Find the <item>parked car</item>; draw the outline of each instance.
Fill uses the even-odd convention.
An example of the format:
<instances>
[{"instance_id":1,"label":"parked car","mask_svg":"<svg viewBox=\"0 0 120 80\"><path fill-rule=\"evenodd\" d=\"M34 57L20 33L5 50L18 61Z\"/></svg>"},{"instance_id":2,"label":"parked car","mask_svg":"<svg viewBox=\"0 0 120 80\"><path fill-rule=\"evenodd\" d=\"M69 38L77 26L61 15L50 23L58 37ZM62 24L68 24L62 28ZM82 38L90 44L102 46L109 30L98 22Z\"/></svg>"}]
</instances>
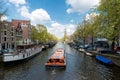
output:
<instances>
[{"instance_id":1,"label":"parked car","mask_svg":"<svg viewBox=\"0 0 120 80\"><path fill-rule=\"evenodd\" d=\"M120 54L120 46L118 46L115 48L115 52L119 54Z\"/></svg>"}]
</instances>

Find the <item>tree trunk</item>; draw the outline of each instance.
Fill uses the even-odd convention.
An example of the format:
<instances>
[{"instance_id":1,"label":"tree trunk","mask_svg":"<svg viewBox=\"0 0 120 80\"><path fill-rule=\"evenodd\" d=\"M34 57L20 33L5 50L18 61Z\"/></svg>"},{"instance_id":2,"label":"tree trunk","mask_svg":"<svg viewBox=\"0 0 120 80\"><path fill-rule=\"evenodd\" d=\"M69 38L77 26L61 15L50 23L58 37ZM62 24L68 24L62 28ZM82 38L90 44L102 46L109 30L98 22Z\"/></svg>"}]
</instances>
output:
<instances>
[{"instance_id":1,"label":"tree trunk","mask_svg":"<svg viewBox=\"0 0 120 80\"><path fill-rule=\"evenodd\" d=\"M83 39L83 48L85 48L85 36Z\"/></svg>"},{"instance_id":2,"label":"tree trunk","mask_svg":"<svg viewBox=\"0 0 120 80\"><path fill-rule=\"evenodd\" d=\"M112 41L111 47L111 51L112 49L114 52L115 42L116 41Z\"/></svg>"},{"instance_id":3,"label":"tree trunk","mask_svg":"<svg viewBox=\"0 0 120 80\"><path fill-rule=\"evenodd\" d=\"M93 49L94 41L93 34L92 37L92 51Z\"/></svg>"}]
</instances>

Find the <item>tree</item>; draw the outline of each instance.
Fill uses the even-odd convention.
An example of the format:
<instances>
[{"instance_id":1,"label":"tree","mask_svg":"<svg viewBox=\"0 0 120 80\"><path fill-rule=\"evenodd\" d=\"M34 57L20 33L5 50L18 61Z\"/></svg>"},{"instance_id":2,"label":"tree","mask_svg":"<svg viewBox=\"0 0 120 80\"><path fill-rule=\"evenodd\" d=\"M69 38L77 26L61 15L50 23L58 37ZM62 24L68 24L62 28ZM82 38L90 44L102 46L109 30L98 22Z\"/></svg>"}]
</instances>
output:
<instances>
[{"instance_id":1,"label":"tree","mask_svg":"<svg viewBox=\"0 0 120 80\"><path fill-rule=\"evenodd\" d=\"M47 30L46 26L39 24L36 25L36 26L32 28L31 36L33 41L36 41L37 40L41 43L47 43L52 41L56 41L57 39L57 37L56 36L51 34L48 32L47 31Z\"/></svg>"},{"instance_id":2,"label":"tree","mask_svg":"<svg viewBox=\"0 0 120 80\"><path fill-rule=\"evenodd\" d=\"M3 30L1 26L2 26L2 15L3 17L6 13L7 11L7 7L6 9L5 4L3 0L0 0L0 35L2 31Z\"/></svg>"},{"instance_id":3,"label":"tree","mask_svg":"<svg viewBox=\"0 0 120 80\"><path fill-rule=\"evenodd\" d=\"M38 30L34 27L32 27L31 34L31 38L33 41L38 40L37 33L38 35Z\"/></svg>"},{"instance_id":4,"label":"tree","mask_svg":"<svg viewBox=\"0 0 120 80\"><path fill-rule=\"evenodd\" d=\"M87 39L90 35L92 39L92 45L94 41L93 41L95 37L97 37L99 32L100 32L99 28L100 30L99 23L99 15L95 14L97 15L93 15L93 13L90 13L89 15L89 19L88 20L86 19L81 23L83 24L78 24L75 32L73 32L75 33L71 35L72 38L76 40L78 41L82 41L84 45L86 41L86 37ZM77 40L77 39L78 39L79 40Z\"/></svg>"},{"instance_id":5,"label":"tree","mask_svg":"<svg viewBox=\"0 0 120 80\"><path fill-rule=\"evenodd\" d=\"M107 34L109 40L111 40L113 45L111 46L113 50L115 45L114 43L118 41L118 36L120 32L119 33L120 29L120 22L119 24L120 20L120 15L119 17L120 11L120 7L119 3L120 5L120 0L108 0L110 1L106 0L101 0L100 3L99 7L98 5L98 10L100 14L101 18L102 22L101 20L101 25L105 27L107 30L105 31L109 34Z\"/></svg>"},{"instance_id":6,"label":"tree","mask_svg":"<svg viewBox=\"0 0 120 80\"><path fill-rule=\"evenodd\" d=\"M47 32L47 28L43 25L39 24L36 26L38 30L38 33L39 35L38 34L40 42L46 42Z\"/></svg>"},{"instance_id":7,"label":"tree","mask_svg":"<svg viewBox=\"0 0 120 80\"><path fill-rule=\"evenodd\" d=\"M0 23L1 21L2 16L6 15L7 9L5 5L5 2L2 0L0 0Z\"/></svg>"}]
</instances>

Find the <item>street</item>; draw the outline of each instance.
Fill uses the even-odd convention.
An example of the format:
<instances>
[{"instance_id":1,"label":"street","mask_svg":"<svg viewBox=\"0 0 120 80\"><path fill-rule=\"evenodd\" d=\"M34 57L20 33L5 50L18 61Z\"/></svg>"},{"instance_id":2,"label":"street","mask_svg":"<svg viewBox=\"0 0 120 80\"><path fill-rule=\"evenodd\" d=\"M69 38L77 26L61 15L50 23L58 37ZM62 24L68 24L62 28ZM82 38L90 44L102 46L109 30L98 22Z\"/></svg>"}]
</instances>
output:
<instances>
[{"instance_id":1,"label":"street","mask_svg":"<svg viewBox=\"0 0 120 80\"><path fill-rule=\"evenodd\" d=\"M8 66L4 66L2 62L0 68L0 80L120 80L120 68L119 68L115 66L107 66L100 63L93 57L88 56L83 53L80 52L70 47L69 45L62 43L58 42L54 47L42 52L36 56L29 60L22 63L16 64L17 65ZM66 56L67 62L66 70L58 69L55 68L51 69L46 69L44 65L47 60L54 52L57 48L64 48L66 52Z\"/></svg>"}]
</instances>

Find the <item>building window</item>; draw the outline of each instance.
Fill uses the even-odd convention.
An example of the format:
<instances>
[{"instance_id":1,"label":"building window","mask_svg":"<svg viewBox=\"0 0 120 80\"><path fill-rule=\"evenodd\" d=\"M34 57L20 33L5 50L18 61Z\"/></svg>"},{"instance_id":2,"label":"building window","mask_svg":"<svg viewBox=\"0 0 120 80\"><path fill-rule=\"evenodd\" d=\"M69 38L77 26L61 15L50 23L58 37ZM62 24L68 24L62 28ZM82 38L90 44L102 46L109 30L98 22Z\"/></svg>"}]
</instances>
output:
<instances>
[{"instance_id":1,"label":"building window","mask_svg":"<svg viewBox=\"0 0 120 80\"><path fill-rule=\"evenodd\" d=\"M2 49L5 49L5 43L2 43Z\"/></svg>"},{"instance_id":2,"label":"building window","mask_svg":"<svg viewBox=\"0 0 120 80\"><path fill-rule=\"evenodd\" d=\"M13 41L14 40L12 36L11 40Z\"/></svg>"},{"instance_id":3,"label":"building window","mask_svg":"<svg viewBox=\"0 0 120 80\"><path fill-rule=\"evenodd\" d=\"M14 43L12 43L12 49L14 49Z\"/></svg>"},{"instance_id":4,"label":"building window","mask_svg":"<svg viewBox=\"0 0 120 80\"><path fill-rule=\"evenodd\" d=\"M14 31L14 27L12 27L12 31Z\"/></svg>"},{"instance_id":5,"label":"building window","mask_svg":"<svg viewBox=\"0 0 120 80\"><path fill-rule=\"evenodd\" d=\"M11 36L13 36L13 32L12 31Z\"/></svg>"},{"instance_id":6,"label":"building window","mask_svg":"<svg viewBox=\"0 0 120 80\"><path fill-rule=\"evenodd\" d=\"M4 25L4 29L7 29L7 25Z\"/></svg>"},{"instance_id":7,"label":"building window","mask_svg":"<svg viewBox=\"0 0 120 80\"><path fill-rule=\"evenodd\" d=\"M8 38L4 37L4 41L7 41L7 39Z\"/></svg>"},{"instance_id":8,"label":"building window","mask_svg":"<svg viewBox=\"0 0 120 80\"><path fill-rule=\"evenodd\" d=\"M4 35L7 35L7 31L4 31Z\"/></svg>"}]
</instances>

